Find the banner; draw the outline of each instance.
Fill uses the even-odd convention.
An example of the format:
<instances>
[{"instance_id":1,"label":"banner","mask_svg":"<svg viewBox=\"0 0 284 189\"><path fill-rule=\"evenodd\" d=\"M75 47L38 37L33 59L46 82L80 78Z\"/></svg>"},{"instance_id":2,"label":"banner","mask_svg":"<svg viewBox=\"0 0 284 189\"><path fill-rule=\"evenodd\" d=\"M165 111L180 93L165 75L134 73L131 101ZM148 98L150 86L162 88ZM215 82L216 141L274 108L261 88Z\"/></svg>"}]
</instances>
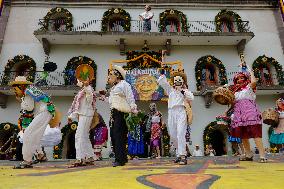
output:
<instances>
[{"instance_id":1,"label":"banner","mask_svg":"<svg viewBox=\"0 0 284 189\"><path fill-rule=\"evenodd\" d=\"M2 14L3 7L4 3L4 0L0 0L0 17Z\"/></svg>"},{"instance_id":2,"label":"banner","mask_svg":"<svg viewBox=\"0 0 284 189\"><path fill-rule=\"evenodd\" d=\"M128 70L126 74L126 81L131 85L135 99L135 100L150 101L158 101L164 99L162 98L166 98L164 92L164 90L158 85L157 80L160 76L160 72L158 68L154 68L140 69L136 68L134 69ZM170 74L171 73L167 72L165 73L167 78L170 79Z\"/></svg>"}]
</instances>

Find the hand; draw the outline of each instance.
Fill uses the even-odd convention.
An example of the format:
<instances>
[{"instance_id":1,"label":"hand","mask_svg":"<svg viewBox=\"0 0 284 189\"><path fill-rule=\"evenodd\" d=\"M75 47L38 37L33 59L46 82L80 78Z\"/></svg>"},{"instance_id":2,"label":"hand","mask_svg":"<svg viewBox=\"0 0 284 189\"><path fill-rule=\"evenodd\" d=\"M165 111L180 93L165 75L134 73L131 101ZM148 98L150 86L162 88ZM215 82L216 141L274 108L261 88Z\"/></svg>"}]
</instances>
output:
<instances>
[{"instance_id":1,"label":"hand","mask_svg":"<svg viewBox=\"0 0 284 189\"><path fill-rule=\"evenodd\" d=\"M185 95L185 91L183 90L181 90L181 92L184 96Z\"/></svg>"},{"instance_id":2,"label":"hand","mask_svg":"<svg viewBox=\"0 0 284 189\"><path fill-rule=\"evenodd\" d=\"M106 101L106 99L105 95L101 95L98 99L102 101Z\"/></svg>"},{"instance_id":3,"label":"hand","mask_svg":"<svg viewBox=\"0 0 284 189\"><path fill-rule=\"evenodd\" d=\"M69 116L67 122L68 120L68 124L71 124L72 122L72 120Z\"/></svg>"},{"instance_id":4,"label":"hand","mask_svg":"<svg viewBox=\"0 0 284 189\"><path fill-rule=\"evenodd\" d=\"M105 97L106 93L106 90L100 90L99 93L100 95L104 95Z\"/></svg>"},{"instance_id":5,"label":"hand","mask_svg":"<svg viewBox=\"0 0 284 189\"><path fill-rule=\"evenodd\" d=\"M138 114L138 110L135 108L136 109L132 109L132 113L136 115Z\"/></svg>"}]
</instances>

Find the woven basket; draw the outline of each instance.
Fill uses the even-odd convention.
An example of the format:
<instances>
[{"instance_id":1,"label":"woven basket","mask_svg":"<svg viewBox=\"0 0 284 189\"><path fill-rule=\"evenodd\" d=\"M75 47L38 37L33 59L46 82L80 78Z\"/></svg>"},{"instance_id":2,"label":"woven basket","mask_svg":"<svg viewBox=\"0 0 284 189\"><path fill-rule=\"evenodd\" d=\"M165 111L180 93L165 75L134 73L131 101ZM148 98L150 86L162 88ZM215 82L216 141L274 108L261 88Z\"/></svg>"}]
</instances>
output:
<instances>
[{"instance_id":1,"label":"woven basket","mask_svg":"<svg viewBox=\"0 0 284 189\"><path fill-rule=\"evenodd\" d=\"M217 103L224 105L232 104L233 103L235 98L234 95L228 88L224 87L219 87L214 91L213 96L214 98Z\"/></svg>"},{"instance_id":2,"label":"woven basket","mask_svg":"<svg viewBox=\"0 0 284 189\"><path fill-rule=\"evenodd\" d=\"M273 109L270 108L270 109L265 110L262 114L263 119L263 123L270 125L277 125L279 120L279 116L278 112L277 112Z\"/></svg>"}]
</instances>

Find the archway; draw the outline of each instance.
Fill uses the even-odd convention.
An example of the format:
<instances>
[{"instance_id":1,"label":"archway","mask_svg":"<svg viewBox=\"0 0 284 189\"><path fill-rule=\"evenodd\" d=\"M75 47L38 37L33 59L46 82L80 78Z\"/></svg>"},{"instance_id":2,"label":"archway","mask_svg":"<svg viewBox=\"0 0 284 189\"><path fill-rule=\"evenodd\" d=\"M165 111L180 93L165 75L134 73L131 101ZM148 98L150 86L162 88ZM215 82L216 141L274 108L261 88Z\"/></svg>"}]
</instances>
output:
<instances>
[{"instance_id":1,"label":"archway","mask_svg":"<svg viewBox=\"0 0 284 189\"><path fill-rule=\"evenodd\" d=\"M195 73L197 90L201 90L202 86L202 84L211 85L219 85L217 84L223 85L227 83L227 76L225 67L221 61L215 57L211 55L207 55L198 59L196 63L195 69Z\"/></svg>"},{"instance_id":2,"label":"archway","mask_svg":"<svg viewBox=\"0 0 284 189\"><path fill-rule=\"evenodd\" d=\"M216 27L216 31L219 32L244 32L245 30L241 17L236 13L235 12L224 9L223 8L215 17Z\"/></svg>"},{"instance_id":3,"label":"archway","mask_svg":"<svg viewBox=\"0 0 284 189\"><path fill-rule=\"evenodd\" d=\"M71 31L73 27L72 20L72 15L67 9L59 7L58 7L51 9L44 18L44 20L42 24L42 28L41 29L48 31Z\"/></svg>"},{"instance_id":4,"label":"archway","mask_svg":"<svg viewBox=\"0 0 284 189\"><path fill-rule=\"evenodd\" d=\"M95 90L96 84L96 74L97 66L94 61L94 60L85 56L77 56L79 57L74 57L69 60L65 68L64 73L64 77L65 85L76 85L77 81L76 77L75 76L75 71L78 66L82 64L89 64L94 70L94 74L95 74L93 82L92 80L92 85Z\"/></svg>"},{"instance_id":5,"label":"archway","mask_svg":"<svg viewBox=\"0 0 284 189\"><path fill-rule=\"evenodd\" d=\"M205 128L203 135L204 147L204 152L206 148L206 146L211 144L213 148L216 152L216 156L219 156L226 155L228 151L227 146L228 130L220 125L218 125L216 121L212 122Z\"/></svg>"},{"instance_id":6,"label":"archway","mask_svg":"<svg viewBox=\"0 0 284 189\"><path fill-rule=\"evenodd\" d=\"M28 56L26 55L17 55L12 59L8 60L8 62L5 67L4 74L4 76L2 80L2 85L6 85L11 81L15 79L15 77L20 76L26 76L28 81L34 82L33 81L35 80L36 68L36 64L34 60Z\"/></svg>"},{"instance_id":7,"label":"archway","mask_svg":"<svg viewBox=\"0 0 284 189\"><path fill-rule=\"evenodd\" d=\"M131 18L129 13L123 9L119 8L112 8L105 12L104 12L102 20L102 26L101 30L105 32L108 31L119 31L121 32L126 31L130 31L131 23Z\"/></svg>"},{"instance_id":8,"label":"archway","mask_svg":"<svg viewBox=\"0 0 284 189\"><path fill-rule=\"evenodd\" d=\"M263 56L259 56L253 63L252 68L253 68L255 77L258 79L258 84L261 85L274 85L278 84L280 85L284 85L284 75L282 69L282 65L279 64L275 59L271 57L267 57L266 55L261 55ZM274 79L273 76L276 76Z\"/></svg>"},{"instance_id":9,"label":"archway","mask_svg":"<svg viewBox=\"0 0 284 189\"><path fill-rule=\"evenodd\" d=\"M159 26L159 31L162 32L186 32L188 31L187 20L186 16L183 12L176 10L172 9L168 9L161 13L160 13L159 17L160 21Z\"/></svg>"}]
</instances>

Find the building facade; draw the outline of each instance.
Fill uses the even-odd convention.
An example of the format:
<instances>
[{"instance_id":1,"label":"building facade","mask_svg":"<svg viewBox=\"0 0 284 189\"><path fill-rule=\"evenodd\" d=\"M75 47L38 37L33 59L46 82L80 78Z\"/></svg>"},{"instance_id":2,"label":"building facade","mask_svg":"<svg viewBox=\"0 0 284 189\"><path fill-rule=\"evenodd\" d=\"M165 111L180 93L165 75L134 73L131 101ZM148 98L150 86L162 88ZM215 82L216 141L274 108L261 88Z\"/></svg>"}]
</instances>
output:
<instances>
[{"instance_id":1,"label":"building facade","mask_svg":"<svg viewBox=\"0 0 284 189\"><path fill-rule=\"evenodd\" d=\"M279 21L281 17L279 9L264 1L223 1L212 3L208 1L166 1L159 0L146 2L142 1L75 1L25 1L13 0L5 5L4 9L9 17L5 23L0 23L5 27L0 58L1 83L0 88L0 123L7 123L16 124L19 116L19 104L6 84L18 75L24 75L36 83L41 78L44 65L49 61L57 64L57 70L49 74L41 88L51 94L54 102L65 116L75 94L78 89L74 85L72 74L75 68L81 63L91 63L96 70L96 90L105 89L109 65L112 61L125 60L130 57L137 57L144 53L151 55L155 54L157 60L161 61L161 51L166 49L165 62L181 61L188 78L189 89L194 92L195 96L193 103L193 123L191 127L191 135L192 147L196 144L202 146L209 142L221 146L220 154L230 154L231 146L227 140L227 134L225 130L216 126L215 117L224 113L227 107L218 104L212 100L212 93L216 87L231 82L232 75L239 70L240 56L244 55L246 63L254 69L259 80L259 85L257 93L257 102L262 111L275 105L275 101L283 92L284 79L282 67L284 63L283 46L279 29ZM144 12L144 3L150 3L154 15L151 21L151 27L150 31L143 30L143 21L139 20L139 15ZM109 118L109 108L108 104L98 101L97 108L107 123ZM167 104L163 101L157 101L159 110L163 113L165 122L167 119ZM263 140L265 147L269 147L268 134L269 125L263 124ZM137 103L140 110L147 111L150 101L139 100ZM66 115L61 124L67 124Z\"/></svg>"}]
</instances>

